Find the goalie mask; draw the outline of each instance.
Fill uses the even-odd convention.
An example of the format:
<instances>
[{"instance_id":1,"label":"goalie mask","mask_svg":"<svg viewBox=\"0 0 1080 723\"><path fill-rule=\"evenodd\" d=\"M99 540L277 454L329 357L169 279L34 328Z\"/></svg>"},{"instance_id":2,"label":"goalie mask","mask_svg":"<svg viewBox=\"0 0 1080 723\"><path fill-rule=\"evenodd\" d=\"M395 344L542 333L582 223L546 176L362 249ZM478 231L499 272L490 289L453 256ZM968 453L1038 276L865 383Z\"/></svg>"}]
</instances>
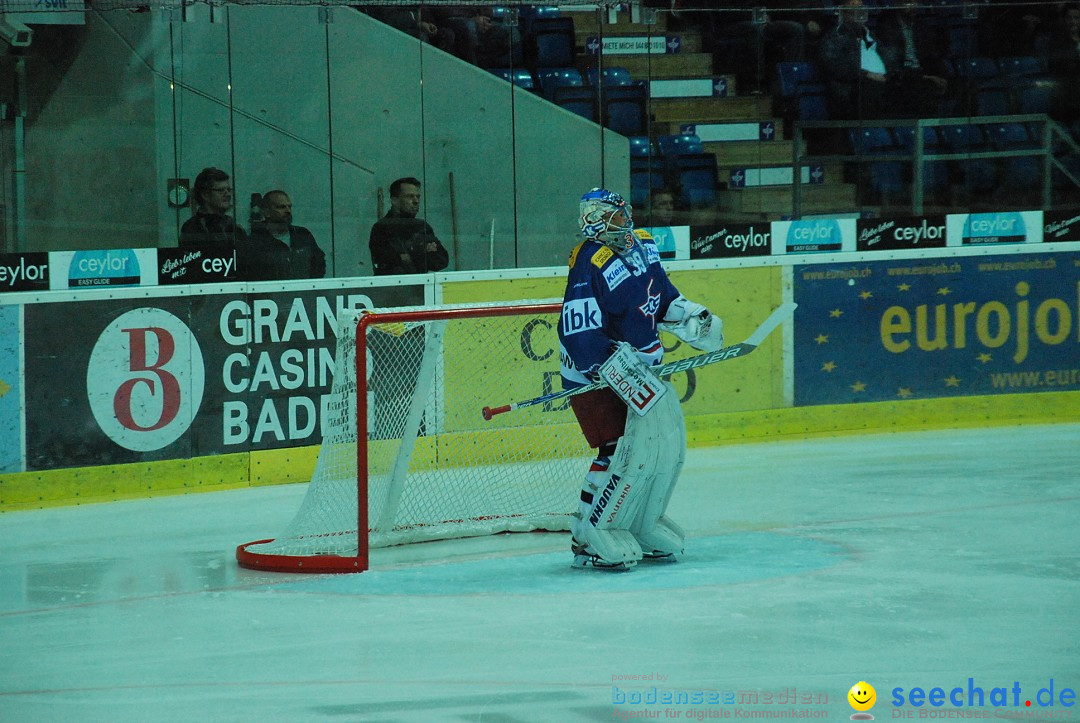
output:
<instances>
[{"instance_id":1,"label":"goalie mask","mask_svg":"<svg viewBox=\"0 0 1080 723\"><path fill-rule=\"evenodd\" d=\"M624 252L633 247L635 241L631 211L631 207L620 194L600 188L594 188L582 196L580 203L581 227L583 235L586 239L596 240L618 252ZM613 217L621 213L621 220Z\"/></svg>"}]
</instances>

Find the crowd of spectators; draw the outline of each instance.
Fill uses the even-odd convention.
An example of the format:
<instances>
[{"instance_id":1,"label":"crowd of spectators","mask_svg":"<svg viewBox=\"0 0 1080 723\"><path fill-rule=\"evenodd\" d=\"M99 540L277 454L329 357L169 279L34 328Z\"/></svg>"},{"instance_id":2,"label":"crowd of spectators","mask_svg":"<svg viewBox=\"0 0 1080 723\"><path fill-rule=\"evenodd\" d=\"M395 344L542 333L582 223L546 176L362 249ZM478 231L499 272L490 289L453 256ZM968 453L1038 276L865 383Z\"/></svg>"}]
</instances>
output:
<instances>
[{"instance_id":1,"label":"crowd of spectators","mask_svg":"<svg viewBox=\"0 0 1080 723\"><path fill-rule=\"evenodd\" d=\"M714 73L735 76L738 94L777 94L777 63L807 63L815 66L826 89L828 119L965 115L983 113L975 98L981 87L1001 80L970 74L965 62L975 59L1031 58L1038 68L1025 79L1045 86L1051 115L1068 124L1080 118L1080 2L1033 3L998 0L793 0L783 3L765 3L760 0L646 0L643 4L663 13L668 32L692 30L701 34L703 49L714 57ZM505 8L487 5L433 5L429 6L363 6L361 11L481 67L495 70L529 62L528 51L523 60L519 46L529 47L530 23L524 22L545 6ZM1014 98L1008 109L1021 111Z\"/></svg>"},{"instance_id":2,"label":"crowd of spectators","mask_svg":"<svg viewBox=\"0 0 1080 723\"><path fill-rule=\"evenodd\" d=\"M1031 59L1021 81L1046 88L1049 105L1021 108L1017 91L1004 106L1009 112L1044 111L1067 125L1080 119L1080 2L1025 3L990 0L853 0L763 3L759 0L725 0L721 4L699 0L655 0L651 4L665 8L676 7L670 18L675 27L701 30L705 49L714 56L714 72L734 74L741 93L777 94L777 63L808 63L818 71L817 81L826 85L828 119L919 117L988 114L976 101L977 92L986 87L1000 87L1014 79L1004 67L992 76L982 71L1006 59Z\"/></svg>"}]
</instances>

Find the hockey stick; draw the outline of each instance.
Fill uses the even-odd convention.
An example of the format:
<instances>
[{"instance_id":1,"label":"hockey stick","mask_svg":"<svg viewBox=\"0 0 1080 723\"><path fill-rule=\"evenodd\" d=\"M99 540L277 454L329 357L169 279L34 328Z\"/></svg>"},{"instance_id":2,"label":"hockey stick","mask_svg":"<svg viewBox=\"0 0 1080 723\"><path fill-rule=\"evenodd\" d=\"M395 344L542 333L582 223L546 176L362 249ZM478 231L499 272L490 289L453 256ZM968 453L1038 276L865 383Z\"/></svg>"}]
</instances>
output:
<instances>
[{"instance_id":1,"label":"hockey stick","mask_svg":"<svg viewBox=\"0 0 1080 723\"><path fill-rule=\"evenodd\" d=\"M766 319L745 341L714 351L661 365L651 370L661 377L666 378L677 373L687 371L711 364L747 355L759 346L784 321L791 317L797 305L793 302L787 302L776 308ZM552 401L598 389L606 385L602 382L595 382L588 385L572 389L555 392L531 399L512 403L496 407L484 407L482 413L484 420L491 420L494 416L521 408Z\"/></svg>"}]
</instances>

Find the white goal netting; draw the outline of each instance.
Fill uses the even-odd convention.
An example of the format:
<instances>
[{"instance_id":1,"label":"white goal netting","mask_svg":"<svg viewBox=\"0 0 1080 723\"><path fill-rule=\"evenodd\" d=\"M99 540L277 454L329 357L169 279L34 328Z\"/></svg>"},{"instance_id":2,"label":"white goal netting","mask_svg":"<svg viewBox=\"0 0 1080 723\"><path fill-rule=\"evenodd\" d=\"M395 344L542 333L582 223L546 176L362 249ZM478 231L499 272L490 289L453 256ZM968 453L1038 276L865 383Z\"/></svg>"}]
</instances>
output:
<instances>
[{"instance_id":1,"label":"white goal netting","mask_svg":"<svg viewBox=\"0 0 1080 723\"><path fill-rule=\"evenodd\" d=\"M328 422L313 479L297 516L273 542L247 545L248 553L277 556L357 556L359 503L367 502L369 544L373 547L509 531L567 530L590 454L565 399L521 409L484 422L482 407L539 396L558 388L558 305L551 302L522 302L513 305L391 310L372 316L359 346L364 355L364 384L357 384L356 340L359 312L340 316L337 361ZM357 395L367 434L357 443ZM398 312L420 312L415 319L395 321Z\"/></svg>"}]
</instances>

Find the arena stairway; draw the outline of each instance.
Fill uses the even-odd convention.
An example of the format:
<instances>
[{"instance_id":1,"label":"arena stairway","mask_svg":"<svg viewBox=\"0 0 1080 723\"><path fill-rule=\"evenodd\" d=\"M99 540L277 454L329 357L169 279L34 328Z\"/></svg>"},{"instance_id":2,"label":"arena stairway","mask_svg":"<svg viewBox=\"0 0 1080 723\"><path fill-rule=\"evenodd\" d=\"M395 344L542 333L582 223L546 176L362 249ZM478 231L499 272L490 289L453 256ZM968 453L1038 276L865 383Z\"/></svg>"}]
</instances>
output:
<instances>
[{"instance_id":1,"label":"arena stairway","mask_svg":"<svg viewBox=\"0 0 1080 723\"><path fill-rule=\"evenodd\" d=\"M716 155L719 184L716 206L682 212L686 223L709 223L720 217L727 221L775 220L793 214L792 179L793 140L784 137L782 118L775 116L771 97L762 94L739 94L732 74L714 73L712 54L702 52L701 34L697 29L681 28L668 33L666 23L667 13L654 13L654 23L634 22L630 12L597 13L593 12L564 12L574 20L578 64L584 72L599 65L625 67L636 81L648 79L651 91L647 109L650 117L649 135L655 143L660 136L691 132L700 137L705 151ZM801 208L802 214L850 213L858 211L857 186L843 182L842 168L837 165L800 168L803 186ZM618 38L664 37L667 52L625 52L598 54L600 34L609 43ZM712 95L698 95L704 83L717 89ZM691 95L679 95L680 84L694 89ZM597 23L603 23L598 34Z\"/></svg>"}]
</instances>

